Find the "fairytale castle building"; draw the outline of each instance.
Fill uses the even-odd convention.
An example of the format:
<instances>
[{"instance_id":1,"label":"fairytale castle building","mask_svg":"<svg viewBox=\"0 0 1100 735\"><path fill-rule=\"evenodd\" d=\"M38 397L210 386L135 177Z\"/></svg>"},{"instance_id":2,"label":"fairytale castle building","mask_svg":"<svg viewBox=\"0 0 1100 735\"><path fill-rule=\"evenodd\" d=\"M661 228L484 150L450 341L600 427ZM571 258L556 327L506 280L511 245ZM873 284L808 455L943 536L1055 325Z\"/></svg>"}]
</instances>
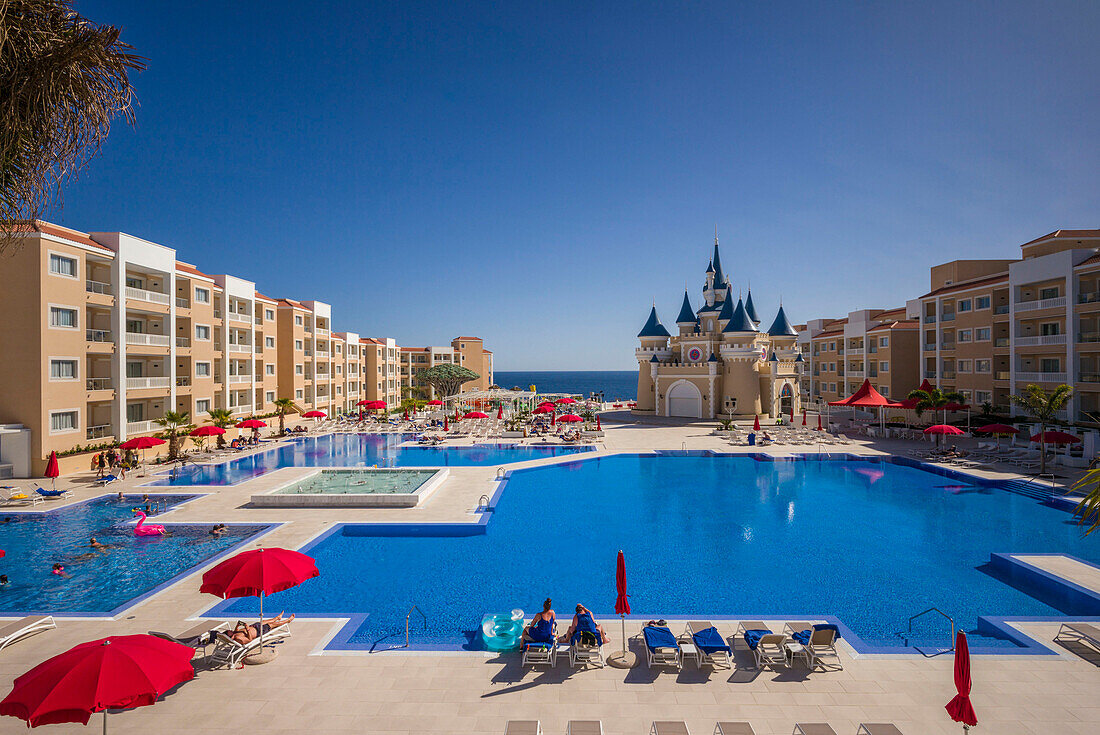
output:
<instances>
[{"instance_id":1,"label":"fairytale castle building","mask_svg":"<svg viewBox=\"0 0 1100 735\"><path fill-rule=\"evenodd\" d=\"M678 334L673 335L661 324L654 305L647 321L638 335L640 347L635 351L639 366L636 412L660 416L704 418L750 418L757 414L774 417L800 410L798 382L804 359L796 347L797 333L787 318L782 305L767 331L762 331L750 293L734 302L732 286L722 269L716 236L713 257L707 269L703 291L704 303L696 312L686 291L676 323Z\"/></svg>"}]
</instances>

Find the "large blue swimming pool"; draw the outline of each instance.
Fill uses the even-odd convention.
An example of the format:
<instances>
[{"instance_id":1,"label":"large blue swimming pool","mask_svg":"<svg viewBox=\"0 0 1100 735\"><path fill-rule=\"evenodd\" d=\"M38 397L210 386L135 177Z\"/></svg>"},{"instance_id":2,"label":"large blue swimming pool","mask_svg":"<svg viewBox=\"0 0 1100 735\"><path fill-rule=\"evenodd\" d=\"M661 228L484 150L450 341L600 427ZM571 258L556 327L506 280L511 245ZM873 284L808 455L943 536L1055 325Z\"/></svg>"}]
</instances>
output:
<instances>
[{"instance_id":1,"label":"large blue swimming pool","mask_svg":"<svg viewBox=\"0 0 1100 735\"><path fill-rule=\"evenodd\" d=\"M0 615L33 613L66 614L106 614L115 612L207 560L227 552L267 529L267 525L230 525L225 536L218 538L209 535L210 525L170 524L170 516L153 515L146 522L166 525L171 532L169 536L135 537L133 530L134 516L130 510L140 504L141 495L126 495L122 501L111 495L45 512L0 512L0 547L7 553L0 561L0 573L8 576L10 584L0 586ZM157 495L155 500L168 509L197 496L191 495ZM112 548L99 552L88 547L91 536ZM52 574L53 563L63 564L65 576Z\"/></svg>"},{"instance_id":2,"label":"large blue swimming pool","mask_svg":"<svg viewBox=\"0 0 1100 735\"><path fill-rule=\"evenodd\" d=\"M378 466L401 467L450 466L490 466L589 451L593 447L554 445L482 444L458 446L399 446L415 435L328 434L315 437L299 438L266 452L256 453L216 465L188 465L147 484L164 486L232 485L276 469L287 467Z\"/></svg>"},{"instance_id":3,"label":"large blue swimming pool","mask_svg":"<svg viewBox=\"0 0 1100 735\"><path fill-rule=\"evenodd\" d=\"M935 605L953 616L962 628L973 632L978 615L1099 614L1096 610L1059 610L995 578L989 568L990 552L1061 552L1100 562L1100 535L1085 539L1068 513L1006 488L957 480L912 466L874 460L760 460L748 457L618 455L518 471L510 477L483 535L456 527L346 526L306 549L317 559L322 577L271 598L268 608L305 613L370 613L351 638L352 644L403 643L406 614L414 603L428 616L427 627L413 623L414 643L460 645L472 638L484 612L536 611L548 595L566 624L572 606L581 601L606 619L613 617L615 559L618 549L625 550L633 612L642 616L781 616L836 615L871 646L945 643L944 621L918 620L916 637L902 638L909 616ZM238 600L228 606L232 612L254 612L254 601ZM972 645L1013 645L1006 641L982 639Z\"/></svg>"}]
</instances>

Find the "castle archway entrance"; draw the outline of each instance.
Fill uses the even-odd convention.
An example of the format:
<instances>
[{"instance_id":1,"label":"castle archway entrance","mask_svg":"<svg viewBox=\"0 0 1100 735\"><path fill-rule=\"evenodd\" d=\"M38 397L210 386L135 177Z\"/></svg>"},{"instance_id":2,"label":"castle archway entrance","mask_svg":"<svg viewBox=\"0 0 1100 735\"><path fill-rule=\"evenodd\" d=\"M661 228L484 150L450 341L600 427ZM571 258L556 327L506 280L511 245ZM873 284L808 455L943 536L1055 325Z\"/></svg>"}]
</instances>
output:
<instances>
[{"instance_id":1,"label":"castle archway entrance","mask_svg":"<svg viewBox=\"0 0 1100 735\"><path fill-rule=\"evenodd\" d=\"M698 388L693 383L682 381L674 384L670 389L667 396L667 416L674 417L702 418L702 396Z\"/></svg>"}]
</instances>

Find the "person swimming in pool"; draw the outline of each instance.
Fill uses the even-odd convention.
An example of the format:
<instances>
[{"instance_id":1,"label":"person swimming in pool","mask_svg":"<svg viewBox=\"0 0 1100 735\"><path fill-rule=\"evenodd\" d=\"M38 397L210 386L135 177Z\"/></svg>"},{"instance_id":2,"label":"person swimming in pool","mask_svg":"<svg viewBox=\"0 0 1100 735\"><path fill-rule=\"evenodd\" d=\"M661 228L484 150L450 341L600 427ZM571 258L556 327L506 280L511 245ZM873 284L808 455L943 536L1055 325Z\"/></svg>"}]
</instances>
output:
<instances>
[{"instance_id":1,"label":"person swimming in pool","mask_svg":"<svg viewBox=\"0 0 1100 735\"><path fill-rule=\"evenodd\" d=\"M94 550L102 553L114 547L109 545L99 542L95 537L91 537L88 546Z\"/></svg>"},{"instance_id":2,"label":"person swimming in pool","mask_svg":"<svg viewBox=\"0 0 1100 735\"><path fill-rule=\"evenodd\" d=\"M0 574L0 587L5 587L10 584L10 580L6 574Z\"/></svg>"},{"instance_id":3,"label":"person swimming in pool","mask_svg":"<svg viewBox=\"0 0 1100 735\"><path fill-rule=\"evenodd\" d=\"M546 643L552 640L554 624L556 619L555 613L552 608L552 600L548 598L543 602L543 611L535 615L530 623L523 631L522 638L523 642Z\"/></svg>"},{"instance_id":4,"label":"person swimming in pool","mask_svg":"<svg viewBox=\"0 0 1100 735\"><path fill-rule=\"evenodd\" d=\"M231 639L243 645L259 637L259 632L256 626L240 623L228 634ZM283 618L283 611L278 616L260 622L260 628L265 635L272 629L288 623L294 620L296 616L292 614L287 618Z\"/></svg>"},{"instance_id":5,"label":"person swimming in pool","mask_svg":"<svg viewBox=\"0 0 1100 735\"><path fill-rule=\"evenodd\" d=\"M209 532L208 532L210 536L217 537L221 537L225 535L228 531L228 530L225 524L218 524L213 526Z\"/></svg>"},{"instance_id":6,"label":"person swimming in pool","mask_svg":"<svg viewBox=\"0 0 1100 735\"><path fill-rule=\"evenodd\" d=\"M64 566L60 563L54 563L52 569L52 574L58 576L62 577L66 577L70 576L65 572Z\"/></svg>"}]
</instances>

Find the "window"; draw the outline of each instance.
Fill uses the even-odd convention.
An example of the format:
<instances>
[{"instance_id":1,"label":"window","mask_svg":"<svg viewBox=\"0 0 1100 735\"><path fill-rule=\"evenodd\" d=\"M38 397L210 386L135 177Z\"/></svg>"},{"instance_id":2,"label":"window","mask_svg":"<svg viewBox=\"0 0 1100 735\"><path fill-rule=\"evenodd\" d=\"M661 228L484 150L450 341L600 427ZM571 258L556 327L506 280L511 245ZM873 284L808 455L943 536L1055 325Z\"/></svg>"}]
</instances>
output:
<instances>
[{"instance_id":1,"label":"window","mask_svg":"<svg viewBox=\"0 0 1100 735\"><path fill-rule=\"evenodd\" d=\"M965 330L958 330L957 335L958 342L963 343L967 343L972 341L972 330L967 329Z\"/></svg>"},{"instance_id":2,"label":"window","mask_svg":"<svg viewBox=\"0 0 1100 735\"><path fill-rule=\"evenodd\" d=\"M50 380L75 380L77 377L77 361L73 359L51 359L50 364Z\"/></svg>"},{"instance_id":3,"label":"window","mask_svg":"<svg viewBox=\"0 0 1100 735\"><path fill-rule=\"evenodd\" d=\"M295 349L301 351L299 350L303 350L303 341L301 340L295 340Z\"/></svg>"},{"instance_id":4,"label":"window","mask_svg":"<svg viewBox=\"0 0 1100 735\"><path fill-rule=\"evenodd\" d=\"M302 375L303 373L303 366L302 364L299 364L295 365L295 374L298 375Z\"/></svg>"},{"instance_id":5,"label":"window","mask_svg":"<svg viewBox=\"0 0 1100 735\"><path fill-rule=\"evenodd\" d=\"M195 325L195 339L209 341L210 339L210 327L207 325Z\"/></svg>"},{"instance_id":6,"label":"window","mask_svg":"<svg viewBox=\"0 0 1100 735\"><path fill-rule=\"evenodd\" d=\"M127 288L144 289L144 283L143 279L137 277L133 277L127 276L125 279L125 284Z\"/></svg>"},{"instance_id":7,"label":"window","mask_svg":"<svg viewBox=\"0 0 1100 735\"><path fill-rule=\"evenodd\" d=\"M77 276L77 261L72 258L66 257L62 255L51 253L49 257L49 274L58 275L74 278Z\"/></svg>"},{"instance_id":8,"label":"window","mask_svg":"<svg viewBox=\"0 0 1100 735\"><path fill-rule=\"evenodd\" d=\"M132 361L126 363L126 378L136 378L143 377L144 373L144 364L139 361Z\"/></svg>"},{"instance_id":9,"label":"window","mask_svg":"<svg viewBox=\"0 0 1100 735\"><path fill-rule=\"evenodd\" d=\"M957 371L960 373L972 373L972 360L966 359L961 359L957 361Z\"/></svg>"},{"instance_id":10,"label":"window","mask_svg":"<svg viewBox=\"0 0 1100 735\"><path fill-rule=\"evenodd\" d=\"M958 300L956 308L957 312L967 312L971 311L972 307L972 303L971 299L965 299L963 300Z\"/></svg>"},{"instance_id":11,"label":"window","mask_svg":"<svg viewBox=\"0 0 1100 735\"><path fill-rule=\"evenodd\" d=\"M265 348L275 348L275 338L269 336L265 338Z\"/></svg>"},{"instance_id":12,"label":"window","mask_svg":"<svg viewBox=\"0 0 1100 735\"><path fill-rule=\"evenodd\" d=\"M1039 299L1043 300L1055 298L1059 297L1059 288L1056 286L1052 287L1046 287L1039 290Z\"/></svg>"},{"instance_id":13,"label":"window","mask_svg":"<svg viewBox=\"0 0 1100 735\"><path fill-rule=\"evenodd\" d=\"M991 297L987 296L980 296L975 299L975 310L983 310L991 308Z\"/></svg>"},{"instance_id":14,"label":"window","mask_svg":"<svg viewBox=\"0 0 1100 735\"><path fill-rule=\"evenodd\" d=\"M300 389L296 390L295 395L296 399L301 400L303 397L303 389Z\"/></svg>"},{"instance_id":15,"label":"window","mask_svg":"<svg viewBox=\"0 0 1100 735\"><path fill-rule=\"evenodd\" d=\"M74 410L70 411L50 412L50 429L51 433L58 433L74 431L78 430L78 412Z\"/></svg>"},{"instance_id":16,"label":"window","mask_svg":"<svg viewBox=\"0 0 1100 735\"><path fill-rule=\"evenodd\" d=\"M992 396L991 392L987 391L975 391L975 399L978 404L984 403L991 402Z\"/></svg>"},{"instance_id":17,"label":"window","mask_svg":"<svg viewBox=\"0 0 1100 735\"><path fill-rule=\"evenodd\" d=\"M209 377L211 373L211 363L207 362L195 362L195 373L196 377Z\"/></svg>"},{"instance_id":18,"label":"window","mask_svg":"<svg viewBox=\"0 0 1100 735\"><path fill-rule=\"evenodd\" d=\"M879 370L882 372L889 372L889 361L879 361Z\"/></svg>"},{"instance_id":19,"label":"window","mask_svg":"<svg viewBox=\"0 0 1100 735\"><path fill-rule=\"evenodd\" d=\"M270 376L275 375L275 365L271 363L267 363L265 366L265 374Z\"/></svg>"},{"instance_id":20,"label":"window","mask_svg":"<svg viewBox=\"0 0 1100 735\"><path fill-rule=\"evenodd\" d=\"M199 303L210 303L210 290L205 288L197 288L196 286L194 300Z\"/></svg>"},{"instance_id":21,"label":"window","mask_svg":"<svg viewBox=\"0 0 1100 735\"><path fill-rule=\"evenodd\" d=\"M126 332L139 334L144 333L144 322L140 320L132 320L128 319L125 323Z\"/></svg>"},{"instance_id":22,"label":"window","mask_svg":"<svg viewBox=\"0 0 1100 735\"><path fill-rule=\"evenodd\" d=\"M1044 336L1054 336L1060 334L1060 325L1056 322L1054 323L1044 323L1040 325L1040 334Z\"/></svg>"},{"instance_id":23,"label":"window","mask_svg":"<svg viewBox=\"0 0 1100 735\"><path fill-rule=\"evenodd\" d=\"M976 337L976 341L990 341L991 337L991 328L978 328L975 332Z\"/></svg>"},{"instance_id":24,"label":"window","mask_svg":"<svg viewBox=\"0 0 1100 735\"><path fill-rule=\"evenodd\" d=\"M883 385L878 386L878 392L885 397L889 397L889 386Z\"/></svg>"},{"instance_id":25,"label":"window","mask_svg":"<svg viewBox=\"0 0 1100 735\"><path fill-rule=\"evenodd\" d=\"M975 368L975 372L980 373L991 373L991 359L978 359L974 361Z\"/></svg>"},{"instance_id":26,"label":"window","mask_svg":"<svg viewBox=\"0 0 1100 735\"><path fill-rule=\"evenodd\" d=\"M76 309L51 306L49 314L49 320L50 327L57 328L67 328L76 329L78 326L78 318Z\"/></svg>"},{"instance_id":27,"label":"window","mask_svg":"<svg viewBox=\"0 0 1100 735\"><path fill-rule=\"evenodd\" d=\"M303 323L303 319L301 315L295 315L295 325L301 326Z\"/></svg>"},{"instance_id":28,"label":"window","mask_svg":"<svg viewBox=\"0 0 1100 735\"><path fill-rule=\"evenodd\" d=\"M334 354L342 354L342 347L338 344L334 346Z\"/></svg>"},{"instance_id":29,"label":"window","mask_svg":"<svg viewBox=\"0 0 1100 735\"><path fill-rule=\"evenodd\" d=\"M1040 360L1040 372L1047 373L1056 373L1061 371L1061 362L1060 358L1044 358Z\"/></svg>"},{"instance_id":30,"label":"window","mask_svg":"<svg viewBox=\"0 0 1100 735\"><path fill-rule=\"evenodd\" d=\"M336 386L336 393L337 395L341 395L342 394L342 390L341 386Z\"/></svg>"},{"instance_id":31,"label":"window","mask_svg":"<svg viewBox=\"0 0 1100 735\"><path fill-rule=\"evenodd\" d=\"M889 337L880 337L879 342L879 346L882 347L889 347Z\"/></svg>"},{"instance_id":32,"label":"window","mask_svg":"<svg viewBox=\"0 0 1100 735\"><path fill-rule=\"evenodd\" d=\"M831 392L835 392L836 390L836 384L834 383L830 383L829 386L829 391Z\"/></svg>"},{"instance_id":33,"label":"window","mask_svg":"<svg viewBox=\"0 0 1100 735\"><path fill-rule=\"evenodd\" d=\"M128 404L126 410L127 422L138 422L144 420L144 408L143 404L138 403L134 404Z\"/></svg>"},{"instance_id":34,"label":"window","mask_svg":"<svg viewBox=\"0 0 1100 735\"><path fill-rule=\"evenodd\" d=\"M342 374L342 366L336 364L335 368L335 372L337 375Z\"/></svg>"},{"instance_id":35,"label":"window","mask_svg":"<svg viewBox=\"0 0 1100 735\"><path fill-rule=\"evenodd\" d=\"M275 391L268 391L265 395L265 401L272 404L275 400Z\"/></svg>"},{"instance_id":36,"label":"window","mask_svg":"<svg viewBox=\"0 0 1100 735\"><path fill-rule=\"evenodd\" d=\"M211 403L210 399L200 399L195 401L195 412L197 415L202 414L209 412Z\"/></svg>"},{"instance_id":37,"label":"window","mask_svg":"<svg viewBox=\"0 0 1100 735\"><path fill-rule=\"evenodd\" d=\"M275 320L275 314L274 310L269 309L265 309L265 320L270 321Z\"/></svg>"},{"instance_id":38,"label":"window","mask_svg":"<svg viewBox=\"0 0 1100 735\"><path fill-rule=\"evenodd\" d=\"M830 352L835 350L835 342L829 342L827 348Z\"/></svg>"}]
</instances>

